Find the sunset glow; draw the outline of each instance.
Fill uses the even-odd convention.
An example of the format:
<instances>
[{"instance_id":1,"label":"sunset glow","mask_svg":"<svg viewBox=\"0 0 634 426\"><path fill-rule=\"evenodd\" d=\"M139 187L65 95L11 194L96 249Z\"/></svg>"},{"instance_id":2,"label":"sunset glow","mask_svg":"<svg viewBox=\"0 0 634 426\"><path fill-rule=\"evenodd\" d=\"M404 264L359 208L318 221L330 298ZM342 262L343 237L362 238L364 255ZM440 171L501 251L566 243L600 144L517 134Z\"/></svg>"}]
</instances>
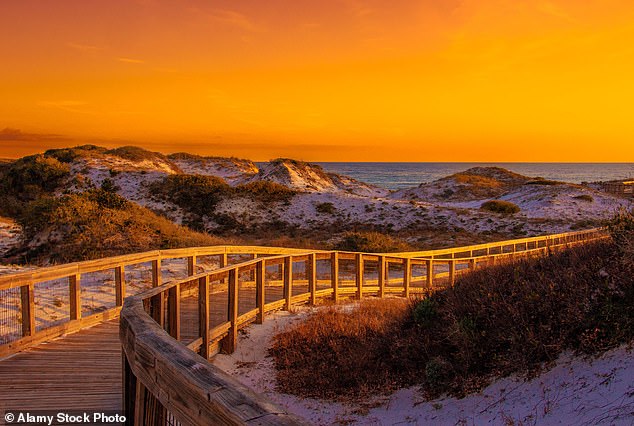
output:
<instances>
[{"instance_id":1,"label":"sunset glow","mask_svg":"<svg viewBox=\"0 0 634 426\"><path fill-rule=\"evenodd\" d=\"M177 151L265 160L281 156L316 161L634 161L634 24L634 3L630 0L325 0L217 1L201 0L68 0L50 1L23 0L0 2L0 95L0 157L17 157L53 147L93 143L106 146L132 144L168 153Z\"/></svg>"}]
</instances>

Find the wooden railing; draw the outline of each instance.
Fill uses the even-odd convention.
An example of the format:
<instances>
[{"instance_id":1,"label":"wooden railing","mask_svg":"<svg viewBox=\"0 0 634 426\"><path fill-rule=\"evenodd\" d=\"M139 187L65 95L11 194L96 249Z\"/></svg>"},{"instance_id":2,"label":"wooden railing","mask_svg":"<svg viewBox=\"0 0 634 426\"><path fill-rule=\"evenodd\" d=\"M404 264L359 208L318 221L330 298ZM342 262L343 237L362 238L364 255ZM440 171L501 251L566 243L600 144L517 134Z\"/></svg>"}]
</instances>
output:
<instances>
[{"instance_id":1,"label":"wooden railing","mask_svg":"<svg viewBox=\"0 0 634 426\"><path fill-rule=\"evenodd\" d=\"M407 297L413 294L428 293L440 286L453 285L456 275L505 259L541 254L576 244L606 237L604 230L593 230L532 239L527 239L426 253L426 258L404 255L342 252L309 252L278 255L255 259L171 282L127 299L121 315L121 337L124 353L125 410L131 424L152 425L175 424L272 424L301 424L302 420L290 416L261 396L256 394L205 361L220 351L231 353L236 349L239 330L252 322L261 323L269 312L305 303L314 304L325 298L336 300L343 297L362 298L369 295L383 297L389 293ZM186 305L198 315L193 320L198 324L197 335L182 333L183 319L186 315L183 300L196 294ZM211 319L211 306L219 303L227 305L225 317L214 323ZM225 287L226 297L220 297L222 292L212 290L213 285ZM400 268L398 278L393 277L396 266ZM478 250L485 250L488 254L477 255ZM268 273L272 267L278 275ZM274 293L276 297L268 298L269 293ZM421 273L415 274L417 267Z\"/></svg>"},{"instance_id":2,"label":"wooden railing","mask_svg":"<svg viewBox=\"0 0 634 426\"><path fill-rule=\"evenodd\" d=\"M304 303L315 304L319 299L353 297L425 294L440 286L452 285L459 274L506 259L540 254L577 244L608 237L604 229L583 231L433 251L375 254L332 251L308 251L300 249L224 246L156 251L44 268L0 277L0 300L14 296L19 323L19 332L5 330L0 323L0 337L10 335L8 341L0 346L0 357L13 353L36 343L121 315L121 338L124 355L124 390L126 417L135 424L298 424L302 421L288 415L208 363L206 359L221 351L230 353L236 350L238 331L251 322L261 323L267 313ZM38 326L38 286L55 280L69 298L67 315L59 324ZM86 312L82 287L82 276L106 272L112 275L111 305L98 312ZM148 271L146 290L131 296L126 290L126 272ZM162 284L162 265L180 258L186 266L183 278ZM197 273L203 257L215 259L216 270Z\"/></svg>"}]
</instances>

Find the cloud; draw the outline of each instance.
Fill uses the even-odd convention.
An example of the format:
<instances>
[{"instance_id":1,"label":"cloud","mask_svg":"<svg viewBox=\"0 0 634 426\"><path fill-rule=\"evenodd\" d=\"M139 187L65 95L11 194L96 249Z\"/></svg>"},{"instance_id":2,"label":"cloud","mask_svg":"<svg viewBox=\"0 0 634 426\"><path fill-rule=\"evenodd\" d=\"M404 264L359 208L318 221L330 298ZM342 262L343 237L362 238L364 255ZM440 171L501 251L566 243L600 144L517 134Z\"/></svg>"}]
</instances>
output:
<instances>
[{"instance_id":1,"label":"cloud","mask_svg":"<svg viewBox=\"0 0 634 426\"><path fill-rule=\"evenodd\" d=\"M0 141L68 141L72 139L63 135L55 134L25 133L18 129L9 128L5 128L0 131Z\"/></svg>"},{"instance_id":2,"label":"cloud","mask_svg":"<svg viewBox=\"0 0 634 426\"><path fill-rule=\"evenodd\" d=\"M143 64L146 62L143 60L132 58L123 57L119 57L115 59L119 60L118 61L126 63L139 64Z\"/></svg>"}]
</instances>

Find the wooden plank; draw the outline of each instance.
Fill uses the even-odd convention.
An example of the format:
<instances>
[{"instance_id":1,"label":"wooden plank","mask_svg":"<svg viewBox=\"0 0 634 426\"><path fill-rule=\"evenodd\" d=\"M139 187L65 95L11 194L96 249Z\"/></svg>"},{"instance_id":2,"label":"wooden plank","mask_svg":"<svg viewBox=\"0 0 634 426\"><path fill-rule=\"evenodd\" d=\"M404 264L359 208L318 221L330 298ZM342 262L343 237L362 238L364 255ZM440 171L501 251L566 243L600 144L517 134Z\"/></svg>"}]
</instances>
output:
<instances>
[{"instance_id":1,"label":"wooden plank","mask_svg":"<svg viewBox=\"0 0 634 426\"><path fill-rule=\"evenodd\" d=\"M69 284L70 310L70 320L76 320L80 319L82 315L81 302L81 290L80 281L81 277L77 273L77 275L68 276Z\"/></svg>"},{"instance_id":2,"label":"wooden plank","mask_svg":"<svg viewBox=\"0 0 634 426\"><path fill-rule=\"evenodd\" d=\"M181 317L181 299L180 284L176 285L168 290L168 318L169 332L172 337L177 340L180 340L181 336L181 323L180 325Z\"/></svg>"},{"instance_id":3,"label":"wooden plank","mask_svg":"<svg viewBox=\"0 0 634 426\"><path fill-rule=\"evenodd\" d=\"M196 269L197 257L194 255L190 255L192 256L187 257L187 272L188 276L192 276L196 274Z\"/></svg>"},{"instance_id":4,"label":"wooden plank","mask_svg":"<svg viewBox=\"0 0 634 426\"><path fill-rule=\"evenodd\" d=\"M339 299L339 265L338 252L333 252L331 255L331 276L332 296L335 303L337 303Z\"/></svg>"},{"instance_id":5,"label":"wooden plank","mask_svg":"<svg viewBox=\"0 0 634 426\"><path fill-rule=\"evenodd\" d=\"M228 287L229 291L228 298L228 311L229 321L231 324L228 334L221 343L222 348L222 352L230 354L234 352L237 344L238 334L238 326L237 321L239 308L238 303L239 299L237 269L233 269L229 271L228 280Z\"/></svg>"},{"instance_id":6,"label":"wooden plank","mask_svg":"<svg viewBox=\"0 0 634 426\"><path fill-rule=\"evenodd\" d=\"M308 279L308 287L310 294L310 304L315 306L316 302L316 295L317 275L316 254L309 254L306 264L306 268Z\"/></svg>"},{"instance_id":7,"label":"wooden plank","mask_svg":"<svg viewBox=\"0 0 634 426\"><path fill-rule=\"evenodd\" d=\"M357 290L357 299L362 299L363 295L363 288L364 266L363 255L359 253L355 255L355 283Z\"/></svg>"},{"instance_id":8,"label":"wooden plank","mask_svg":"<svg viewBox=\"0 0 634 426\"><path fill-rule=\"evenodd\" d=\"M201 277L198 281L199 292L198 297L199 328L199 335L202 339L201 351L200 354L203 358L208 359L209 357L209 347L210 339L209 332L210 324L209 277Z\"/></svg>"},{"instance_id":9,"label":"wooden plank","mask_svg":"<svg viewBox=\"0 0 634 426\"><path fill-rule=\"evenodd\" d=\"M378 297L383 298L385 294L385 281L386 265L387 265L386 261L385 256L379 256L377 264L378 284L379 289L378 292Z\"/></svg>"},{"instance_id":10,"label":"wooden plank","mask_svg":"<svg viewBox=\"0 0 634 426\"><path fill-rule=\"evenodd\" d=\"M448 263L449 267L449 277L450 285L453 287L455 284L455 274L456 276L455 260L452 260Z\"/></svg>"},{"instance_id":11,"label":"wooden plank","mask_svg":"<svg viewBox=\"0 0 634 426\"><path fill-rule=\"evenodd\" d=\"M410 295L411 274L412 270L411 265L411 259L407 258L403 260L403 294L407 299Z\"/></svg>"},{"instance_id":12,"label":"wooden plank","mask_svg":"<svg viewBox=\"0 0 634 426\"><path fill-rule=\"evenodd\" d=\"M32 336L36 334L35 315L34 290L34 284L31 284L20 287L21 301L22 334L23 337Z\"/></svg>"},{"instance_id":13,"label":"wooden plank","mask_svg":"<svg viewBox=\"0 0 634 426\"><path fill-rule=\"evenodd\" d=\"M125 266L117 266L115 269L115 292L116 306L122 306L124 301L126 292L125 273Z\"/></svg>"},{"instance_id":14,"label":"wooden plank","mask_svg":"<svg viewBox=\"0 0 634 426\"><path fill-rule=\"evenodd\" d=\"M265 260L261 260L257 265L256 270L256 305L258 309L258 313L256 319L256 324L262 324L264 320L265 314L265 302L266 298L265 291L265 275L266 265Z\"/></svg>"},{"instance_id":15,"label":"wooden plank","mask_svg":"<svg viewBox=\"0 0 634 426\"><path fill-rule=\"evenodd\" d=\"M427 260L426 261L426 289L429 293L432 290L433 284L434 273L433 268L433 259L429 259Z\"/></svg>"},{"instance_id":16,"label":"wooden plank","mask_svg":"<svg viewBox=\"0 0 634 426\"><path fill-rule=\"evenodd\" d=\"M293 277L292 279L293 269L293 260L292 256L289 256L284 259L283 270L284 293L284 297L286 301L285 310L289 310L291 306L292 291Z\"/></svg>"}]
</instances>

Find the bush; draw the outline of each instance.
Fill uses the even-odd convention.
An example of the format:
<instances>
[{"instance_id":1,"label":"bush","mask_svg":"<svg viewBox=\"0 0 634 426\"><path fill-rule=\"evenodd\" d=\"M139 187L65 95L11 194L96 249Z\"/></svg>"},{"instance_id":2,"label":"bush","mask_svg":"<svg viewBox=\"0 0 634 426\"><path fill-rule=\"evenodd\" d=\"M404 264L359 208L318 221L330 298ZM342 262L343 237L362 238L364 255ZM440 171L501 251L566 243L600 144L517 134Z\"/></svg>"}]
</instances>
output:
<instances>
[{"instance_id":1,"label":"bush","mask_svg":"<svg viewBox=\"0 0 634 426\"><path fill-rule=\"evenodd\" d=\"M325 214L333 215L335 214L337 209L335 207L333 203L329 202L323 202L315 205L315 209L318 213Z\"/></svg>"},{"instance_id":2,"label":"bush","mask_svg":"<svg viewBox=\"0 0 634 426\"><path fill-rule=\"evenodd\" d=\"M593 202L594 200L594 199L591 195L587 194L583 194L581 195L580 195L573 197L574 199L583 201L588 202Z\"/></svg>"},{"instance_id":3,"label":"bush","mask_svg":"<svg viewBox=\"0 0 634 426\"><path fill-rule=\"evenodd\" d=\"M51 194L70 176L70 167L54 158L41 155L34 155L17 160L5 169L0 180L0 213L8 216L15 217L21 213L27 202L35 200L43 196Z\"/></svg>"},{"instance_id":4,"label":"bush","mask_svg":"<svg viewBox=\"0 0 634 426\"><path fill-rule=\"evenodd\" d=\"M24 215L20 216L19 223L23 226L26 239L26 243L13 251L12 256L17 260L32 262L69 262L158 249L221 244L223 242L209 235L193 232L153 213L147 209L126 201L116 194L100 190L96 190L80 194L75 194L57 198L46 197L29 204Z\"/></svg>"},{"instance_id":5,"label":"bush","mask_svg":"<svg viewBox=\"0 0 634 426\"><path fill-rule=\"evenodd\" d=\"M369 309L362 301L359 310L318 313L301 324L277 337L272 352L277 370L280 390L298 395L336 398L341 395L360 399L377 393L388 393L400 387L422 385L428 396L435 397L445 392L459 397L485 387L493 377L503 377L513 373L532 374L567 350L595 354L634 339L634 263L634 219L630 213L624 213L611 227L613 240L591 243L539 258L526 259L482 269L459 277L454 287L439 290L417 304L380 318L378 327L371 309L380 309L382 301L374 302Z\"/></svg>"},{"instance_id":6,"label":"bush","mask_svg":"<svg viewBox=\"0 0 634 426\"><path fill-rule=\"evenodd\" d=\"M536 178L536 179L526 182L526 185L539 185L552 186L564 184L561 182L552 180L548 180L543 178Z\"/></svg>"},{"instance_id":7,"label":"bush","mask_svg":"<svg viewBox=\"0 0 634 426\"><path fill-rule=\"evenodd\" d=\"M105 154L116 156L121 158L133 161L138 162L146 160L154 160L158 159L166 161L167 159L163 154L156 152L149 151L139 147L131 146L125 146L105 151Z\"/></svg>"},{"instance_id":8,"label":"bush","mask_svg":"<svg viewBox=\"0 0 634 426\"><path fill-rule=\"evenodd\" d=\"M486 202L481 205L481 209L497 213L508 214L513 214L520 211L520 207L513 203L501 200L492 200Z\"/></svg>"},{"instance_id":9,"label":"bush","mask_svg":"<svg viewBox=\"0 0 634 426\"><path fill-rule=\"evenodd\" d=\"M238 195L247 197L257 201L260 201L265 203L288 202L297 194L297 192L283 185L272 182L264 181L255 181L247 184L240 185L235 188L235 193Z\"/></svg>"},{"instance_id":10,"label":"bush","mask_svg":"<svg viewBox=\"0 0 634 426\"><path fill-rule=\"evenodd\" d=\"M411 246L404 241L388 235L377 232L346 232L339 243L335 244L334 249L344 251L353 251L371 253L377 253L400 252L411 250Z\"/></svg>"},{"instance_id":11,"label":"bush","mask_svg":"<svg viewBox=\"0 0 634 426\"><path fill-rule=\"evenodd\" d=\"M173 202L185 210L200 216L209 215L213 213L217 204L227 195L231 193L232 189L224 180L218 177L198 175L177 174L168 176L161 181L155 183L150 186L152 192L162 198Z\"/></svg>"}]
</instances>

